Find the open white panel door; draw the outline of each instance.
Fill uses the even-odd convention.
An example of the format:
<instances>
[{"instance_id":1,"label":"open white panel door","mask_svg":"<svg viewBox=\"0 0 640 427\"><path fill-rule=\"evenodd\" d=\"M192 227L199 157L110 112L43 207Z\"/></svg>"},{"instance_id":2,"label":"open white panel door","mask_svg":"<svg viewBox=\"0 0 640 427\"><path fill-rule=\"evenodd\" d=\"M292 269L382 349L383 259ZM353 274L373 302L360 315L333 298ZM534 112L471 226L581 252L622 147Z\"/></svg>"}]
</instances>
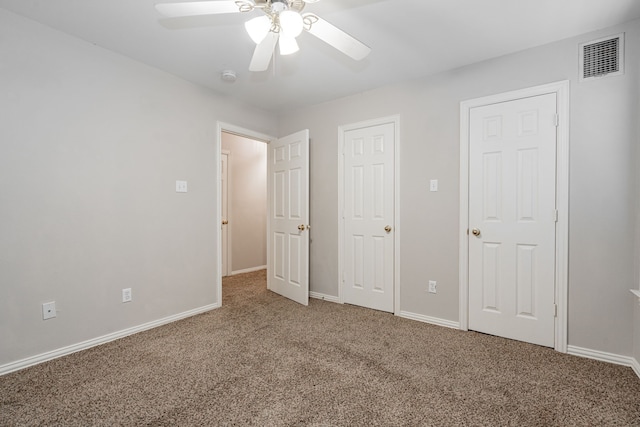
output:
<instances>
[{"instance_id":1,"label":"open white panel door","mask_svg":"<svg viewBox=\"0 0 640 427\"><path fill-rule=\"evenodd\" d=\"M267 285L268 289L304 305L308 305L309 287L309 130L304 130L269 143L268 149L268 177L270 193L269 201L268 272Z\"/></svg>"}]
</instances>

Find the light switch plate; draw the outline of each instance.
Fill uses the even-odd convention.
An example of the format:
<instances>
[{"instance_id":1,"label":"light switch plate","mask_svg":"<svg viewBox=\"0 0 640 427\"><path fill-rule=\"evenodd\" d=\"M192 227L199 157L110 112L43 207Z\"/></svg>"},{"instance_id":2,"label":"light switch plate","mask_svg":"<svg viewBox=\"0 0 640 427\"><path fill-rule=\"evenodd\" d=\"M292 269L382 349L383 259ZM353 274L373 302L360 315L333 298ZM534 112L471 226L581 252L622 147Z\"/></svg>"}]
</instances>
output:
<instances>
[{"instance_id":1,"label":"light switch plate","mask_svg":"<svg viewBox=\"0 0 640 427\"><path fill-rule=\"evenodd\" d=\"M428 292L431 293L437 293L437 282L432 280L429 280L428 285Z\"/></svg>"},{"instance_id":2,"label":"light switch plate","mask_svg":"<svg viewBox=\"0 0 640 427\"><path fill-rule=\"evenodd\" d=\"M437 192L438 190L438 181L437 179L434 179L430 180L430 191L433 192Z\"/></svg>"},{"instance_id":3,"label":"light switch plate","mask_svg":"<svg viewBox=\"0 0 640 427\"><path fill-rule=\"evenodd\" d=\"M183 181L177 180L176 183L176 192L181 193L187 193L188 191L187 181Z\"/></svg>"}]
</instances>

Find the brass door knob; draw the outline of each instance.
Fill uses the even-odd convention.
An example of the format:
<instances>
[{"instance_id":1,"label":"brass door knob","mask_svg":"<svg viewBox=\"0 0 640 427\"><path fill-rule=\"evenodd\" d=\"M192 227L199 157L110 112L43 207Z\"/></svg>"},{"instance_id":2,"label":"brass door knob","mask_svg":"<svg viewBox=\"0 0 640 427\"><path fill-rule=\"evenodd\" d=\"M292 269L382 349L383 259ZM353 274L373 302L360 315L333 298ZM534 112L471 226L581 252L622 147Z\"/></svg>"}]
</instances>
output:
<instances>
[{"instance_id":1,"label":"brass door knob","mask_svg":"<svg viewBox=\"0 0 640 427\"><path fill-rule=\"evenodd\" d=\"M478 236L480 236L481 232L479 229L475 228L473 229L472 230L472 234L477 237Z\"/></svg>"},{"instance_id":2,"label":"brass door knob","mask_svg":"<svg viewBox=\"0 0 640 427\"><path fill-rule=\"evenodd\" d=\"M228 220L222 220L222 225L227 225L228 224Z\"/></svg>"},{"instance_id":3,"label":"brass door knob","mask_svg":"<svg viewBox=\"0 0 640 427\"><path fill-rule=\"evenodd\" d=\"M390 233L392 229L391 226L387 225L388 226L385 226L384 230L388 233Z\"/></svg>"},{"instance_id":4,"label":"brass door knob","mask_svg":"<svg viewBox=\"0 0 640 427\"><path fill-rule=\"evenodd\" d=\"M305 225L302 224L297 227L299 231L304 231L305 229Z\"/></svg>"}]
</instances>

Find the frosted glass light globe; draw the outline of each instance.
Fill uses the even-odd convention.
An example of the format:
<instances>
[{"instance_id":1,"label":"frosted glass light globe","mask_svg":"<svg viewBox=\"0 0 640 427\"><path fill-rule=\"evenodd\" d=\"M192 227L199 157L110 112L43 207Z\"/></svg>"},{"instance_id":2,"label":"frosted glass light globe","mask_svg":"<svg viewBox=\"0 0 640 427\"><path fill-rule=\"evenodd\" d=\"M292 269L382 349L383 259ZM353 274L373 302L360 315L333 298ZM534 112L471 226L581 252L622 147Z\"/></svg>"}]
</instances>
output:
<instances>
[{"instance_id":1,"label":"frosted glass light globe","mask_svg":"<svg viewBox=\"0 0 640 427\"><path fill-rule=\"evenodd\" d=\"M300 35L303 29L303 19L301 15L297 12L292 10L285 10L279 14L279 21L282 34L288 37L294 38Z\"/></svg>"},{"instance_id":2,"label":"frosted glass light globe","mask_svg":"<svg viewBox=\"0 0 640 427\"><path fill-rule=\"evenodd\" d=\"M245 25L247 32L251 38L256 44L260 44L264 40L268 33L271 28L271 20L268 16L264 15L252 19L246 22Z\"/></svg>"}]
</instances>

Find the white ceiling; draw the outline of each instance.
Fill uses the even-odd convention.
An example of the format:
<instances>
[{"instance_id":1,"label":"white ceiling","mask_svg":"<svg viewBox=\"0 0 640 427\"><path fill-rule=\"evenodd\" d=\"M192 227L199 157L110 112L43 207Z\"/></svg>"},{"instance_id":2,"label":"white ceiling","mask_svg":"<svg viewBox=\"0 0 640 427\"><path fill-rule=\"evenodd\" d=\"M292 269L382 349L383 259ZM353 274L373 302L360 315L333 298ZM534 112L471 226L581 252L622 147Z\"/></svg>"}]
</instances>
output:
<instances>
[{"instance_id":1,"label":"white ceiling","mask_svg":"<svg viewBox=\"0 0 640 427\"><path fill-rule=\"evenodd\" d=\"M395 82L432 74L632 20L640 17L640 1L634 0L324 0L306 6L305 12L313 12L357 38L372 48L372 53L364 60L357 63L305 32L299 38L300 52L286 57L276 56L269 70L263 73L249 73L248 66L255 46L244 30L243 23L260 12L188 18L162 19L153 4L167 0L0 0L1 7L163 70L260 108L275 111L313 104L360 92ZM235 83L222 82L219 75L226 69L235 70L239 76Z\"/></svg>"}]
</instances>

